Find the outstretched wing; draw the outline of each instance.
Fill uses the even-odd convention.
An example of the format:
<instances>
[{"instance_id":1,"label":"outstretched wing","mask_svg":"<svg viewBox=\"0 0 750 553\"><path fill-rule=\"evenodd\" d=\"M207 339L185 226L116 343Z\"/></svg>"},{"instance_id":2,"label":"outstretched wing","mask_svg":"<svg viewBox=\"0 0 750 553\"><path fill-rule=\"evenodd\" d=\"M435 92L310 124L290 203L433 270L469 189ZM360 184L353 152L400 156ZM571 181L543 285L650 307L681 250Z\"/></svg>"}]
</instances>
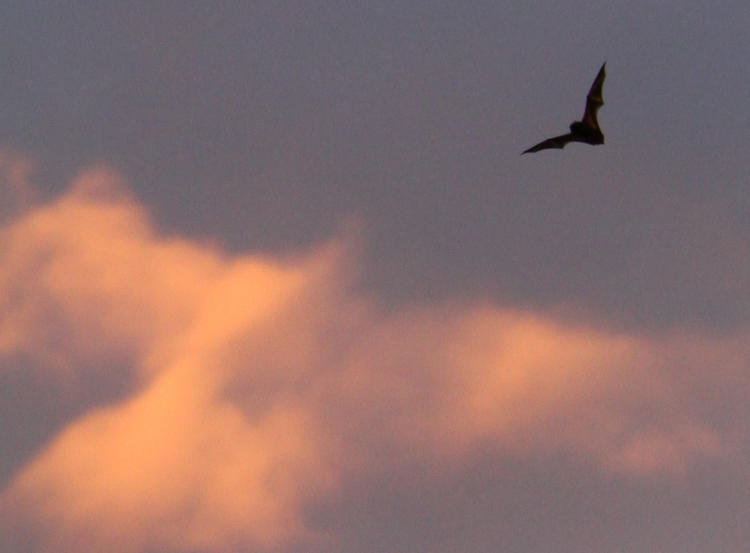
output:
<instances>
[{"instance_id":1,"label":"outstretched wing","mask_svg":"<svg viewBox=\"0 0 750 553\"><path fill-rule=\"evenodd\" d=\"M604 103L602 93L603 84L606 76L605 65L606 67L606 61L600 69L588 93L584 115L582 121L587 125L595 129L599 129L597 118L597 113L599 109Z\"/></svg>"},{"instance_id":2,"label":"outstretched wing","mask_svg":"<svg viewBox=\"0 0 750 553\"><path fill-rule=\"evenodd\" d=\"M539 143L524 151L521 155L527 153L531 153L546 149L559 149L564 148L565 145L573 140L572 132L567 134L547 139Z\"/></svg>"}]
</instances>

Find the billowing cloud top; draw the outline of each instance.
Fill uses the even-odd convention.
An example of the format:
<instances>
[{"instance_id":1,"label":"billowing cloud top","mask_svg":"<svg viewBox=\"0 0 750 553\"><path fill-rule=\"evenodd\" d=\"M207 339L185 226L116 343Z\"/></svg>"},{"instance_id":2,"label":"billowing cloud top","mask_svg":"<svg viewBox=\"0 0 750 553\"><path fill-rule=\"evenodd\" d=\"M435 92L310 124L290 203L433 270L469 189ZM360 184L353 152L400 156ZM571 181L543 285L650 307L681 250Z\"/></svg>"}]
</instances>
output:
<instances>
[{"instance_id":1,"label":"billowing cloud top","mask_svg":"<svg viewBox=\"0 0 750 553\"><path fill-rule=\"evenodd\" d=\"M355 287L356 239L343 234L305 256L231 256L212 245L161 235L117 175L102 167L80 174L66 193L46 204L27 205L5 221L0 234L0 358L6 372L23 371L44 382L53 382L77 409L67 409L50 437L17 465L1 496L2 527L9 534L30 533L38 550L135 552L152 550L227 551L282 548L290 544L327 538L305 515L312 504L333 498L349 481L404 464L425 462L437 470L466 464L479 449L514 456L565 454L599 470L637 478L680 477L702 462L732 454L745 432L725 412L747 411L720 382L738 384L749 355L742 336L714 337L675 332L667 336L628 335L533 312L479 302L387 306Z\"/></svg>"}]
</instances>

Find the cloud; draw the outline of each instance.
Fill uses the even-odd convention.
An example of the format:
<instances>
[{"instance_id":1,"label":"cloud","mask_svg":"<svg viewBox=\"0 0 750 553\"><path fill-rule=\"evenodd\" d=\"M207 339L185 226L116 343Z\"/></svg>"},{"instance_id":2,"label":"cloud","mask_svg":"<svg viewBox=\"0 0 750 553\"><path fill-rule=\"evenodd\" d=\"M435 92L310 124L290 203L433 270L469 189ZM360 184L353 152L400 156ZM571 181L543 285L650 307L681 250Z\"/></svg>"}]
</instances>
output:
<instances>
[{"instance_id":1,"label":"cloud","mask_svg":"<svg viewBox=\"0 0 750 553\"><path fill-rule=\"evenodd\" d=\"M48 523L52 529L50 547L74 551L83 536L92 544L92 550L139 551L147 547L201 549L231 551L243 543L267 546L305 535L298 516L301 499L329 485L325 467L320 466L320 444L306 414L293 406L277 406L252 418L230 403L210 397L199 381L191 381L178 369L156 379L142 394L117 406L89 414L66 429L43 455L22 473L9 493L8 502L13 511Z\"/></svg>"},{"instance_id":2,"label":"cloud","mask_svg":"<svg viewBox=\"0 0 750 553\"><path fill-rule=\"evenodd\" d=\"M20 210L30 207L37 199L34 187L30 184L30 177L33 173L34 165L30 158L9 150L0 148L0 191L3 201L0 205L0 222L11 217Z\"/></svg>"},{"instance_id":3,"label":"cloud","mask_svg":"<svg viewBox=\"0 0 750 553\"><path fill-rule=\"evenodd\" d=\"M636 477L680 477L697 464L733 453L739 430L723 412L728 395L716 376L740 375L749 357L743 337L688 336L677 331L667 336L636 336L485 302L450 302L390 306L356 289L356 239L344 235L306 254L278 256L231 256L216 247L158 233L141 205L129 195L119 176L102 167L83 172L59 199L21 211L0 229L0 358L23 357L15 370L27 370L74 389L124 372L123 389L61 422L61 430L17 471L0 498L6 530L33 529L40 550L80 551L84 535L90 551L136 552L150 549L232 551L245 547L271 549L322 537L305 516L309 505L334 496L347 481L409 463L430 463L436 468L464 464L479 450L519 456L565 453L600 470ZM714 390L714 396L700 398L694 390Z\"/></svg>"}]
</instances>

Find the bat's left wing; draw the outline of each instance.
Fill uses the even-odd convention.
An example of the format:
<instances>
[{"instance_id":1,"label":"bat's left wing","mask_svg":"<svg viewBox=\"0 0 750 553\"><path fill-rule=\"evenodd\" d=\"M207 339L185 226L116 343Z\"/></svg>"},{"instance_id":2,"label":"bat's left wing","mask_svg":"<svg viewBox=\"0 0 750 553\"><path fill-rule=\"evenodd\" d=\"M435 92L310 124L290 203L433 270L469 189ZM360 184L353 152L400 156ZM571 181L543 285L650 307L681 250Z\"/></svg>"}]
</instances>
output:
<instances>
[{"instance_id":1,"label":"bat's left wing","mask_svg":"<svg viewBox=\"0 0 750 553\"><path fill-rule=\"evenodd\" d=\"M546 149L559 149L564 148L565 145L573 140L572 132L567 134L547 139L539 143L524 151L521 155L527 153L531 153Z\"/></svg>"}]
</instances>

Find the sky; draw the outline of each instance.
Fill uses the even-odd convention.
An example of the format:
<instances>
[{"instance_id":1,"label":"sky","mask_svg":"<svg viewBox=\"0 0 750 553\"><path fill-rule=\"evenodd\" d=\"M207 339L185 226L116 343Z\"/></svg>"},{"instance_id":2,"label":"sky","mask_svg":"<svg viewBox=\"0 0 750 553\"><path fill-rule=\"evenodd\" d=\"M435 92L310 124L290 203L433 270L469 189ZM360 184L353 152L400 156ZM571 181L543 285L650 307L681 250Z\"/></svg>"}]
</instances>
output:
<instances>
[{"instance_id":1,"label":"sky","mask_svg":"<svg viewBox=\"0 0 750 553\"><path fill-rule=\"evenodd\" d=\"M332 1L231 3L5 3L0 14L0 552L113 553L492 553L662 553L745 552L750 538L750 197L745 146L750 128L750 6L745 2L488 2ZM582 144L521 156L520 152L581 118L588 88L605 60L608 69L599 121L607 144L594 147Z\"/></svg>"}]
</instances>

